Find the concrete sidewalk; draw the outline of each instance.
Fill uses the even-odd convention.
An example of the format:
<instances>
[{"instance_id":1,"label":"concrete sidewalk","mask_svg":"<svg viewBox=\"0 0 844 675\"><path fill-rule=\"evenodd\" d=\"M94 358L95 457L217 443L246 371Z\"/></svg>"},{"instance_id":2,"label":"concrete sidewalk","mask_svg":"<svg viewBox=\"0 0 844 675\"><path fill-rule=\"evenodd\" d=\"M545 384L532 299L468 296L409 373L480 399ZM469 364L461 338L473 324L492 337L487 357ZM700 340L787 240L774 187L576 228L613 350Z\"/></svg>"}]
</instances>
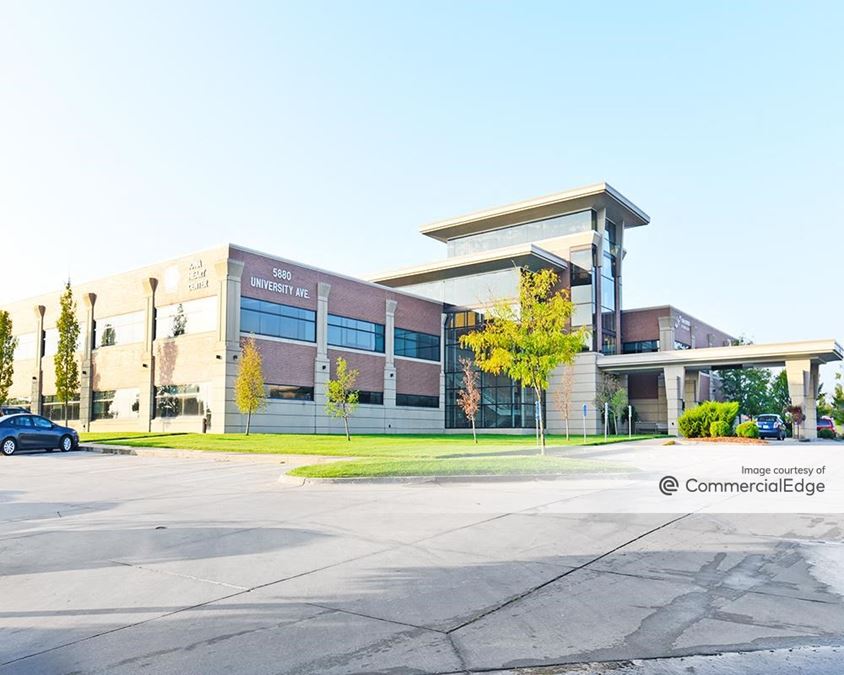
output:
<instances>
[{"instance_id":1,"label":"concrete sidewalk","mask_svg":"<svg viewBox=\"0 0 844 675\"><path fill-rule=\"evenodd\" d=\"M607 485L593 478L560 482L421 485L289 486L278 484L279 464L261 461L221 461L216 457L119 456L79 452L64 454L22 454L0 460L0 673L228 673L470 672L548 666L556 673L568 663L603 672L601 663L646 660L623 667L673 668L628 673L684 672L689 663L675 658L749 651L736 672L772 673L768 648L781 660L796 647L805 672L821 672L841 657L838 651L801 649L808 646L837 646L844 642L844 521L841 516L571 513L571 505L600 493Z\"/></svg>"}]
</instances>

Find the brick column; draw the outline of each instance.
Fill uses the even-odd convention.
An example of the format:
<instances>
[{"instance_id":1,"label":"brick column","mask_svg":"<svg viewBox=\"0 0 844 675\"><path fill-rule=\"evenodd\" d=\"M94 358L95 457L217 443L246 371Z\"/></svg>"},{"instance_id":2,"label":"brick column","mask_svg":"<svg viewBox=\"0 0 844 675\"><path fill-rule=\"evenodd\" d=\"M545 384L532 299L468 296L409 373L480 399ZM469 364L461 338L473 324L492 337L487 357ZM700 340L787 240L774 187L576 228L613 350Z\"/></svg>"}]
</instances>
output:
<instances>
[{"instance_id":1,"label":"brick column","mask_svg":"<svg viewBox=\"0 0 844 675\"><path fill-rule=\"evenodd\" d=\"M92 394L93 370L92 351L95 327L94 308L97 296L93 293L85 293L82 297L82 303L84 310L84 315L81 330L81 337L82 341L80 359L80 390L79 395L80 407L79 422L83 430L88 430L90 425L92 409Z\"/></svg>"},{"instance_id":2,"label":"brick column","mask_svg":"<svg viewBox=\"0 0 844 675\"><path fill-rule=\"evenodd\" d=\"M817 424L816 403L819 373L819 366L806 359L794 359L786 361L785 367L790 398L793 406L798 406L802 408L805 419L800 428L800 438L817 439Z\"/></svg>"},{"instance_id":3,"label":"brick column","mask_svg":"<svg viewBox=\"0 0 844 675\"><path fill-rule=\"evenodd\" d=\"M44 314L46 309L44 305L38 305L34 307L35 323L35 338L36 342L35 347L35 365L32 376L31 391L31 398L30 411L36 414L40 414L42 410L42 385L43 373L42 368L44 325Z\"/></svg>"},{"instance_id":4,"label":"brick column","mask_svg":"<svg viewBox=\"0 0 844 675\"><path fill-rule=\"evenodd\" d=\"M331 285L324 282L318 282L318 298L316 318L316 345L317 349L314 366L314 416L315 432L327 432L330 428L325 417L325 406L327 398L327 387L330 376L330 363L327 352L328 306Z\"/></svg>"},{"instance_id":5,"label":"brick column","mask_svg":"<svg viewBox=\"0 0 844 675\"><path fill-rule=\"evenodd\" d=\"M678 418L683 412L685 381L685 366L664 366L664 377L667 406L667 414L668 434L672 436L678 436L679 432L677 422Z\"/></svg>"},{"instance_id":6,"label":"brick column","mask_svg":"<svg viewBox=\"0 0 844 675\"><path fill-rule=\"evenodd\" d=\"M395 313L397 306L397 301L390 299L386 299L385 327L385 356L384 379L384 410L394 409L396 404L396 373L394 353L395 351ZM392 417L395 411L391 410L385 414L388 419Z\"/></svg>"},{"instance_id":7,"label":"brick column","mask_svg":"<svg viewBox=\"0 0 844 675\"><path fill-rule=\"evenodd\" d=\"M239 367L239 356L241 352L240 337L241 282L244 265L240 260L226 259L215 263L215 270L218 288L217 292L218 308L217 349L209 368L212 374L211 399L209 403L210 421L209 433L225 433L227 429L240 426L237 417L227 423L229 401L233 401L233 390Z\"/></svg>"},{"instance_id":8,"label":"brick column","mask_svg":"<svg viewBox=\"0 0 844 675\"><path fill-rule=\"evenodd\" d=\"M145 299L145 328L144 347L141 359L142 376L139 388L139 425L141 429L151 430L154 406L155 358L154 350L155 328L155 293L157 286L157 278L147 278L142 281L143 291Z\"/></svg>"}]
</instances>

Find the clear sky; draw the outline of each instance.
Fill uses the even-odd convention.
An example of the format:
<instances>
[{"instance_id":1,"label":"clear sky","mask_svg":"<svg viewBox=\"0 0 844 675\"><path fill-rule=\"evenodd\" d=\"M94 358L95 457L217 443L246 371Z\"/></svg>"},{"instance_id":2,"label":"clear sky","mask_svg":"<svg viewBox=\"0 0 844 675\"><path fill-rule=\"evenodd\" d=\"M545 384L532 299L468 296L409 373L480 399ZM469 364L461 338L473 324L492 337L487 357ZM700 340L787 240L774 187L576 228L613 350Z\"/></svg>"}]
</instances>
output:
<instances>
[{"instance_id":1,"label":"clear sky","mask_svg":"<svg viewBox=\"0 0 844 675\"><path fill-rule=\"evenodd\" d=\"M316 2L56 2L0 0L0 303L57 288L68 275L80 282L228 241L355 275L445 256L444 246L417 234L420 224L605 179L652 216L652 225L629 233L624 282L624 307L671 303L728 331L762 341L844 336L841 295L844 155L844 5L839 2Z\"/></svg>"}]
</instances>

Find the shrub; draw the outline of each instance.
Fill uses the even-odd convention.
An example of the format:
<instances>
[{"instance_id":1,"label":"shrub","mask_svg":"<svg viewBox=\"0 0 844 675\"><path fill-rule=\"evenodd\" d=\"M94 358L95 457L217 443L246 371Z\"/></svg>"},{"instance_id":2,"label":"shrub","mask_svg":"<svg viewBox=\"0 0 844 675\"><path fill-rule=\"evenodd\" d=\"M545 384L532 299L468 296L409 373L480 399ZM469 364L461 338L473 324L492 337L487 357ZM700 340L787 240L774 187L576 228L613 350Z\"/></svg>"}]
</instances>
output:
<instances>
[{"instance_id":1,"label":"shrub","mask_svg":"<svg viewBox=\"0 0 844 675\"><path fill-rule=\"evenodd\" d=\"M724 421L720 420L712 422L710 426L710 436L714 438L730 436L732 431L731 426Z\"/></svg>"},{"instance_id":2,"label":"shrub","mask_svg":"<svg viewBox=\"0 0 844 675\"><path fill-rule=\"evenodd\" d=\"M759 438L759 430L757 424L753 421L749 421L738 425L736 429L736 433L739 437L746 438Z\"/></svg>"},{"instance_id":3,"label":"shrub","mask_svg":"<svg viewBox=\"0 0 844 675\"><path fill-rule=\"evenodd\" d=\"M836 439L836 433L830 429L822 429L817 432L818 438L825 439Z\"/></svg>"},{"instance_id":4,"label":"shrub","mask_svg":"<svg viewBox=\"0 0 844 675\"><path fill-rule=\"evenodd\" d=\"M739 404L735 402L724 402L706 401L697 406L686 411L678 418L678 427L680 434L688 438L710 437L712 424L716 422L724 422L730 430L738 413Z\"/></svg>"}]
</instances>

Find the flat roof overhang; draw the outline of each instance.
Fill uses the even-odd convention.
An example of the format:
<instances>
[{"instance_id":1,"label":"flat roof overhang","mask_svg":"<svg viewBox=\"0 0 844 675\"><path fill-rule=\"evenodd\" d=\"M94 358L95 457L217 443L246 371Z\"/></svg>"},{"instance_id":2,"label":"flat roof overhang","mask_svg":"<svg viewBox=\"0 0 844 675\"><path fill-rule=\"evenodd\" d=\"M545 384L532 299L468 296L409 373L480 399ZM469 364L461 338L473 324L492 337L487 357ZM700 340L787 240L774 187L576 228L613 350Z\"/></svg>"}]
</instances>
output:
<instances>
[{"instance_id":1,"label":"flat roof overhang","mask_svg":"<svg viewBox=\"0 0 844 675\"><path fill-rule=\"evenodd\" d=\"M522 244L514 246L463 256L454 257L432 263L406 268L368 277L369 281L392 287L398 287L452 278L468 276L515 267L526 267L533 270L551 267L561 271L567 268L567 261L533 244Z\"/></svg>"},{"instance_id":2,"label":"flat roof overhang","mask_svg":"<svg viewBox=\"0 0 844 675\"><path fill-rule=\"evenodd\" d=\"M425 225L420 228L421 233L443 242L468 235L589 209L606 208L609 219L627 228L647 225L651 218L643 211L606 182L595 184L457 217Z\"/></svg>"},{"instance_id":3,"label":"flat roof overhang","mask_svg":"<svg viewBox=\"0 0 844 675\"><path fill-rule=\"evenodd\" d=\"M783 367L786 361L795 360L808 360L816 364L822 364L844 360L844 349L833 339L780 343L756 344L682 350L672 350L640 354L600 355L597 360L598 368L610 372L621 373L657 371L667 366L684 366L689 369L708 369L750 367Z\"/></svg>"}]
</instances>

